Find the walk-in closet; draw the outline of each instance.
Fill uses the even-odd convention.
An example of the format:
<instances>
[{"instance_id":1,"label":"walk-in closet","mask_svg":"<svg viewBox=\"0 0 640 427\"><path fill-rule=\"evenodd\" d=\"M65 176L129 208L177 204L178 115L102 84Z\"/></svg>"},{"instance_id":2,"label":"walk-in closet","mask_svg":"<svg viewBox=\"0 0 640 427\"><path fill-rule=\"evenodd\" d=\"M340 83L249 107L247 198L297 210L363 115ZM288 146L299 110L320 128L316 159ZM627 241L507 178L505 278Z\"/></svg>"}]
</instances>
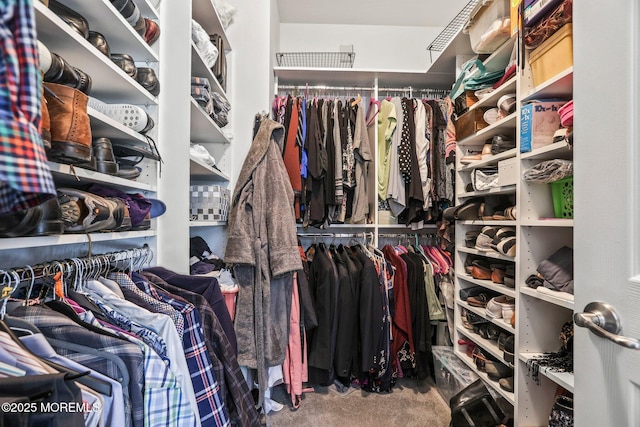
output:
<instances>
[{"instance_id":1,"label":"walk-in closet","mask_svg":"<svg viewBox=\"0 0 640 427\"><path fill-rule=\"evenodd\" d=\"M372 426L394 425L447 427L640 426L637 368L640 356L638 192L640 84L640 6L631 0L605 4L583 0L328 1L273 0L5 0L0 13L0 425L81 427Z\"/></svg>"}]
</instances>

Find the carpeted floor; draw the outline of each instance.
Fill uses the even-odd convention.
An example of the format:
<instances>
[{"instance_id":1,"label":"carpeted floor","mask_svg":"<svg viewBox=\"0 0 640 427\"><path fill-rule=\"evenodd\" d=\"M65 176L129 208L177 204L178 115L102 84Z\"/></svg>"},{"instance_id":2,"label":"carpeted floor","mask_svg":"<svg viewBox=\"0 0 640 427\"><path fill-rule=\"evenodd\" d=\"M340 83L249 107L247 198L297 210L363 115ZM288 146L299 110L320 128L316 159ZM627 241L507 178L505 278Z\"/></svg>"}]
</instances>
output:
<instances>
[{"instance_id":1,"label":"carpeted floor","mask_svg":"<svg viewBox=\"0 0 640 427\"><path fill-rule=\"evenodd\" d=\"M325 387L317 387L315 392L305 394L300 407L297 411L292 411L290 399L283 386L276 387L272 393L272 398L286 406L279 412L271 412L268 417L269 425L273 427L386 427L400 425L404 427L448 427L450 419L450 409L431 382L402 379L394 387L391 393L382 394L368 393L357 389L345 396L341 396Z\"/></svg>"}]
</instances>

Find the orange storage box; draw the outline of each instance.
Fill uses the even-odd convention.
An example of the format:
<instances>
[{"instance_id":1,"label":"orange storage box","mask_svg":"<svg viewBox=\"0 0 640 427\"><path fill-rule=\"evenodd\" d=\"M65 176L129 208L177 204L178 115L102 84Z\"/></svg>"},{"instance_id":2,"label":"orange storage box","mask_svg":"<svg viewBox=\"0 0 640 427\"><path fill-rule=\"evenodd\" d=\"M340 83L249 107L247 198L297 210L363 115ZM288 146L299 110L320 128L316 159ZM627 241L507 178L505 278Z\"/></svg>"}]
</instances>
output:
<instances>
[{"instance_id":1,"label":"orange storage box","mask_svg":"<svg viewBox=\"0 0 640 427\"><path fill-rule=\"evenodd\" d=\"M532 72L534 85L537 86L541 84L565 70L573 65L573 55L572 24L566 24L539 46L531 52L529 60Z\"/></svg>"}]
</instances>

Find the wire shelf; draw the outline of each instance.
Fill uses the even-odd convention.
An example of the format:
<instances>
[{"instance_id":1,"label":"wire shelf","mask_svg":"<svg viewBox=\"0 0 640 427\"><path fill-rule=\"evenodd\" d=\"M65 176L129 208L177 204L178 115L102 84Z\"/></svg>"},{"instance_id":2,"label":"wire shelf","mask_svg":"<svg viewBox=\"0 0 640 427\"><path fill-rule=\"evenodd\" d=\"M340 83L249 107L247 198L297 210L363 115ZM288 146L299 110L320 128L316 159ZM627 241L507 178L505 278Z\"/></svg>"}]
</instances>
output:
<instances>
[{"instance_id":1,"label":"wire shelf","mask_svg":"<svg viewBox=\"0 0 640 427\"><path fill-rule=\"evenodd\" d=\"M442 51L467 23L471 13L480 0L470 0L464 8L457 14L428 47L427 50L432 51Z\"/></svg>"},{"instance_id":2,"label":"wire shelf","mask_svg":"<svg viewBox=\"0 0 640 427\"><path fill-rule=\"evenodd\" d=\"M283 67L325 68L353 68L355 56L355 52L283 52L281 53L276 53L276 58L278 66Z\"/></svg>"}]
</instances>

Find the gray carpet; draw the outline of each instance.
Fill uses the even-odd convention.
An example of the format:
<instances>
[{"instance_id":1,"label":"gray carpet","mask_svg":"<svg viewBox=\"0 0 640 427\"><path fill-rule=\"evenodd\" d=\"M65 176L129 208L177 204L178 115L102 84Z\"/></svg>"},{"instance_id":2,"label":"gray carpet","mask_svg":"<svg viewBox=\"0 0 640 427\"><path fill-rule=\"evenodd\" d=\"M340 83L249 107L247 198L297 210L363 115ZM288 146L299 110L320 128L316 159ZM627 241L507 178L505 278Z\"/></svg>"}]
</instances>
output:
<instances>
[{"instance_id":1,"label":"gray carpet","mask_svg":"<svg viewBox=\"0 0 640 427\"><path fill-rule=\"evenodd\" d=\"M268 417L269 425L273 427L386 427L400 425L404 427L448 427L450 419L450 409L431 382L402 379L394 387L391 393L380 394L364 392L360 390L354 391L345 396L340 396L325 387L317 387L315 392L305 394L300 407L297 411L291 411L291 401L283 386L276 387L272 393L272 398L286 406L279 412L271 412Z\"/></svg>"}]
</instances>

